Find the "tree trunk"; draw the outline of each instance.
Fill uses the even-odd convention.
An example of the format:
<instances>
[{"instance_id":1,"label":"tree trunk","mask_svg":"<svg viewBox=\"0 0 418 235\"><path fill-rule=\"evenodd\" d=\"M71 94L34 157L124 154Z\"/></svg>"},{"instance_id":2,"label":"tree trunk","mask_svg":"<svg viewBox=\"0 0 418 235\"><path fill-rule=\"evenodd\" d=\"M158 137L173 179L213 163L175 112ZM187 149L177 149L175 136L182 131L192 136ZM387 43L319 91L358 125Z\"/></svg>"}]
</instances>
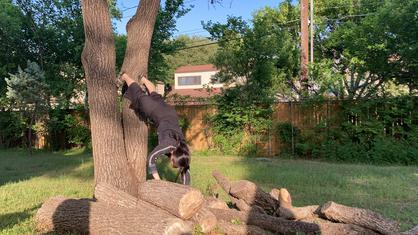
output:
<instances>
[{"instance_id":1,"label":"tree trunk","mask_svg":"<svg viewBox=\"0 0 418 235\"><path fill-rule=\"evenodd\" d=\"M148 70L148 64L149 54L154 27L160 4L160 0L141 0L135 15L130 19L127 25L127 44L124 61L121 70L127 73L132 78L137 81L139 74L147 74ZM131 167L132 167L139 182L142 182L146 180L146 163L147 155L148 129L146 124L141 120L137 116L133 110L129 109L129 101L124 98L122 111L123 119L123 129L124 133L127 158Z\"/></svg>"},{"instance_id":2,"label":"tree trunk","mask_svg":"<svg viewBox=\"0 0 418 235\"><path fill-rule=\"evenodd\" d=\"M32 129L33 123L33 119L32 115L29 119L28 137L28 143L27 147L30 155L31 156L33 155L32 144Z\"/></svg>"},{"instance_id":3,"label":"tree trunk","mask_svg":"<svg viewBox=\"0 0 418 235\"><path fill-rule=\"evenodd\" d=\"M167 211L183 219L190 219L202 206L204 202L204 198L201 192L191 187L175 183L159 180L149 180L144 182L139 185L138 195L139 199L141 199Z\"/></svg>"},{"instance_id":4,"label":"tree trunk","mask_svg":"<svg viewBox=\"0 0 418 235\"><path fill-rule=\"evenodd\" d=\"M400 234L399 224L394 221L385 218L381 215L375 212L369 210L345 206L334 202L328 202L322 206L320 213L324 218L335 221L350 224L354 224L377 231L383 234Z\"/></svg>"},{"instance_id":5,"label":"tree trunk","mask_svg":"<svg viewBox=\"0 0 418 235\"><path fill-rule=\"evenodd\" d=\"M94 235L111 234L124 234L128 235L141 234L153 234L157 235L164 234L192 234L190 225L180 219L170 215L160 210L150 210L146 208L139 208L131 209L114 206L101 202L97 202L87 199L70 199L60 196L48 199L38 211L35 217L36 225L37 230L43 233L55 232L59 234L65 234L69 232L80 234L90 234Z\"/></svg>"},{"instance_id":6,"label":"tree trunk","mask_svg":"<svg viewBox=\"0 0 418 235\"><path fill-rule=\"evenodd\" d=\"M112 28L109 14L108 5L106 0L82 0L82 8L85 38L85 45L82 54L82 62L84 67L88 90L88 97L90 117L94 165L94 173L95 183L105 182L118 188L132 195L137 195L137 181L131 169L129 168L124 147L123 132L121 125L121 118L117 100L117 90L115 86L115 48Z\"/></svg>"}]
</instances>

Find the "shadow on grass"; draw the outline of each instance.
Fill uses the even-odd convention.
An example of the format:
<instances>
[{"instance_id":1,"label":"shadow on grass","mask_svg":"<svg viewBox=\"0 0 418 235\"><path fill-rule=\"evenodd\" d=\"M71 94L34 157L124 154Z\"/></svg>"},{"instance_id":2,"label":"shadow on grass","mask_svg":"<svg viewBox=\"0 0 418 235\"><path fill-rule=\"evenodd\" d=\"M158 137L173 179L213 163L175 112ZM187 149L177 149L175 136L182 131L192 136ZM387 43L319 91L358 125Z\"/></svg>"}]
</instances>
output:
<instances>
[{"instance_id":1,"label":"shadow on grass","mask_svg":"<svg viewBox=\"0 0 418 235\"><path fill-rule=\"evenodd\" d=\"M39 204L31 208L25 209L24 211L9 213L0 215L0 231L6 229L6 228L10 228L17 224L18 224L27 219L31 217L35 211L41 207L41 204Z\"/></svg>"},{"instance_id":2,"label":"shadow on grass","mask_svg":"<svg viewBox=\"0 0 418 235\"><path fill-rule=\"evenodd\" d=\"M92 161L91 153L80 150L74 150L67 152L62 152L54 153L42 151L36 151L31 157L26 151L18 149L0 149L0 186L8 183L28 180L32 178L44 175L55 176L64 174L82 178L90 177L93 173L93 168L92 164L88 165L83 165L84 163Z\"/></svg>"}]
</instances>

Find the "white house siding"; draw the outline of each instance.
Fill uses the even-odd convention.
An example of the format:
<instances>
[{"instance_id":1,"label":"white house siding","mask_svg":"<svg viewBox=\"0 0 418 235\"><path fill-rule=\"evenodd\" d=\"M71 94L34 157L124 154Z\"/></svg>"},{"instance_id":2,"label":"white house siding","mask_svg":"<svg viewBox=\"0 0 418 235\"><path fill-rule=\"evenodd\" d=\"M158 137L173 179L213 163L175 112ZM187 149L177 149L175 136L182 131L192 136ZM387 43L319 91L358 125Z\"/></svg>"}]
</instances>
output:
<instances>
[{"instance_id":1,"label":"white house siding","mask_svg":"<svg viewBox=\"0 0 418 235\"><path fill-rule=\"evenodd\" d=\"M175 89L197 89L207 87L219 88L223 87L223 84L211 84L211 77L217 73L217 71L208 71L204 72L195 72L179 73L175 73ZM178 79L179 77L183 77L185 76L201 76L201 84L199 85L180 85L180 87L178 83Z\"/></svg>"}]
</instances>

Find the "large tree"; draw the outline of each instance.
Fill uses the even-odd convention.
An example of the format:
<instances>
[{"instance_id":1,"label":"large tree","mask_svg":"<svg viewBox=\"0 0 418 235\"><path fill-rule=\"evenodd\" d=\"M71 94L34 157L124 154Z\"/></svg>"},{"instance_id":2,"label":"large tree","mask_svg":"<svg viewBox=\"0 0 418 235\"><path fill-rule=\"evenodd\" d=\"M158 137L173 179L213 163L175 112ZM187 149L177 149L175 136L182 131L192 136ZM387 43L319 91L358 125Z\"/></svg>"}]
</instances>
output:
<instances>
[{"instance_id":1,"label":"large tree","mask_svg":"<svg viewBox=\"0 0 418 235\"><path fill-rule=\"evenodd\" d=\"M146 179L145 165L147 150L147 139L148 131L145 123L138 121L138 117L129 107L129 103L123 101L122 114L119 108L115 80L116 76L115 67L115 46L108 4L106 0L84 0L82 4L82 8L85 36L85 45L82 55L82 61L85 71L85 75L87 80L89 109L90 113L95 176L95 183L106 182L132 195L137 195L137 183ZM124 61L121 69L136 80L139 74L148 72L148 59L154 25L160 4L160 0L142 0L139 5L135 15L129 21L127 25L127 46ZM123 116L123 126L121 121Z\"/></svg>"}]
</instances>

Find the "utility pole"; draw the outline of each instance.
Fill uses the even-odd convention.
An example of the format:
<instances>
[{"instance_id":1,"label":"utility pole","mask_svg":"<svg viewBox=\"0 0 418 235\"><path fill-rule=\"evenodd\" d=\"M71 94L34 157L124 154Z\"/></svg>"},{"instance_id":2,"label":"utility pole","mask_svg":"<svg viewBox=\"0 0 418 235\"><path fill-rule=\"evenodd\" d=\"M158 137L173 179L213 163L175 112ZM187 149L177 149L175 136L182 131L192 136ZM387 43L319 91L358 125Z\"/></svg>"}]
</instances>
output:
<instances>
[{"instance_id":1,"label":"utility pole","mask_svg":"<svg viewBox=\"0 0 418 235\"><path fill-rule=\"evenodd\" d=\"M310 32L311 36L310 41L310 63L313 64L314 62L314 53L313 55L314 49L314 15L314 0L310 0Z\"/></svg>"},{"instance_id":2,"label":"utility pole","mask_svg":"<svg viewBox=\"0 0 418 235\"><path fill-rule=\"evenodd\" d=\"M308 72L309 52L309 41L308 20L308 0L301 0L301 76L300 80L302 87L306 92L307 89Z\"/></svg>"}]
</instances>

